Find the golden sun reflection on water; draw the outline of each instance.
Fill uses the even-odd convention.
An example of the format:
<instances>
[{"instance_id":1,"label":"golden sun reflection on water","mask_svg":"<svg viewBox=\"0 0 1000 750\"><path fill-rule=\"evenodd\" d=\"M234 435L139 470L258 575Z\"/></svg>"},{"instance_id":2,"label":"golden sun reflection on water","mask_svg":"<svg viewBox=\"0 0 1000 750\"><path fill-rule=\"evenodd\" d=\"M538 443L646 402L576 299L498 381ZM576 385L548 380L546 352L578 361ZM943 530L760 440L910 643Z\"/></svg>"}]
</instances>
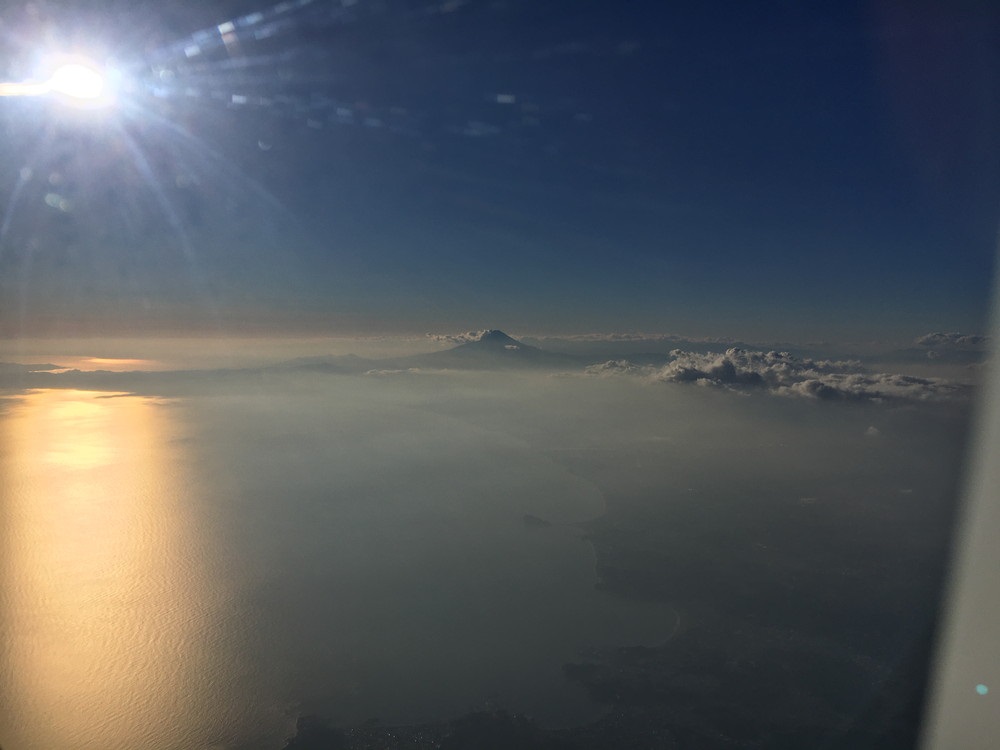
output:
<instances>
[{"instance_id":1,"label":"golden sun reflection on water","mask_svg":"<svg viewBox=\"0 0 1000 750\"><path fill-rule=\"evenodd\" d=\"M40 390L0 400L0 608L0 742L5 747L29 749L182 747L206 730L205 707L196 705L211 677L209 646L211 598L195 521L184 501L187 489L180 446L164 406L156 400L128 395L65 390Z\"/></svg>"}]
</instances>

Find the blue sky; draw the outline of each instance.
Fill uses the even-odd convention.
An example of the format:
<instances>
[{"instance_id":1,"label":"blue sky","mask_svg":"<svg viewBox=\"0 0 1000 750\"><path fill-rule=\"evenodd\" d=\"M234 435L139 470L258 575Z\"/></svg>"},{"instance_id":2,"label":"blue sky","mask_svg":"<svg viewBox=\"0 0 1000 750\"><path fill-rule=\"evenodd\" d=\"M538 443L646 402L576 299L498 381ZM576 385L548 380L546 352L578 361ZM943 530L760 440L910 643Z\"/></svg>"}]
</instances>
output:
<instances>
[{"instance_id":1,"label":"blue sky","mask_svg":"<svg viewBox=\"0 0 1000 750\"><path fill-rule=\"evenodd\" d=\"M661 331L758 339L910 339L932 330L984 330L1000 201L999 89L1000 13L982 6L916 11L881 3L830 5L718 3L680 10L658 2L478 2L438 4L315 1L284 13L262 3L155 4L37 3L37 13L4 13L6 80L25 79L46 50L66 47L112 63L128 85L109 112L68 113L52 102L0 99L5 138L0 183L8 225L0 247L4 335L143 333L168 331L373 333L496 327L530 332Z\"/></svg>"}]
</instances>

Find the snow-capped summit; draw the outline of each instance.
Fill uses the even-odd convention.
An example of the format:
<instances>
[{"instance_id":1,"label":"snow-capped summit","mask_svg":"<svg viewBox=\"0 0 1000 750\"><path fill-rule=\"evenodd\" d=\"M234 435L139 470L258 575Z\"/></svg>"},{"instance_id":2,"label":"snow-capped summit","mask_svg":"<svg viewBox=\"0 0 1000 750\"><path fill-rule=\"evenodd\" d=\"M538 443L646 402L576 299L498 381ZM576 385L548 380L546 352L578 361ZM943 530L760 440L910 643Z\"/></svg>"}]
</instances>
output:
<instances>
[{"instance_id":1,"label":"snow-capped summit","mask_svg":"<svg viewBox=\"0 0 1000 750\"><path fill-rule=\"evenodd\" d=\"M516 350L526 346L509 336L499 329L492 329L483 332L478 341L469 342L462 346L476 346L476 348L485 348L511 350Z\"/></svg>"}]
</instances>

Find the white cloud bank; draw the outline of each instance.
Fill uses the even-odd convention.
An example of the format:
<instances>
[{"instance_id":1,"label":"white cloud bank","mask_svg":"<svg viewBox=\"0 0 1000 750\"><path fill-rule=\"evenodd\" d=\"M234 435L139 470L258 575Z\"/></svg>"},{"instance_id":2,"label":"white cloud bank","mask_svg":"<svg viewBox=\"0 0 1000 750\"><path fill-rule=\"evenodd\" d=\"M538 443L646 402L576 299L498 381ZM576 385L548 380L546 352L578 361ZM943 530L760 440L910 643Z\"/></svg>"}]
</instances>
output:
<instances>
[{"instance_id":1,"label":"white cloud bank","mask_svg":"<svg viewBox=\"0 0 1000 750\"><path fill-rule=\"evenodd\" d=\"M730 347L725 353L699 353L676 350L671 351L672 361L661 367L636 365L626 360L612 360L585 368L588 374L598 376L632 375L642 377L649 380L723 387L741 391L761 389L777 395L827 400L856 401L941 401L964 395L969 387L940 378L924 378L899 374L866 372L860 362L853 360L817 360L796 357L786 352L748 350Z\"/></svg>"}]
</instances>

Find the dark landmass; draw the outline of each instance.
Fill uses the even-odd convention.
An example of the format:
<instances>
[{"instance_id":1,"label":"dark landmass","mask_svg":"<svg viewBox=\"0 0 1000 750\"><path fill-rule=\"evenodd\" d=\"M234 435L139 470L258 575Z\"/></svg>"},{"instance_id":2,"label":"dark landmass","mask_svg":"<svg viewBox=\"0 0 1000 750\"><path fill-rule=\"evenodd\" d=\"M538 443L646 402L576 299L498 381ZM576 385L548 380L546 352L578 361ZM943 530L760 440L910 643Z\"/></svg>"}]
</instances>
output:
<instances>
[{"instance_id":1,"label":"dark landmass","mask_svg":"<svg viewBox=\"0 0 1000 750\"><path fill-rule=\"evenodd\" d=\"M359 375L423 369L440 370L560 370L579 370L595 361L593 357L581 357L550 352L522 343L497 330L489 330L479 340L462 344L447 350L403 357L371 359L352 354L302 357L263 367L145 371L70 370L53 372L62 369L57 364L23 365L12 363L0 363L0 387L13 390L37 388L77 388L91 390L118 390L149 394L179 384L214 390L226 387L228 381L258 380L265 385L268 378L288 372L306 372Z\"/></svg>"},{"instance_id":2,"label":"dark landmass","mask_svg":"<svg viewBox=\"0 0 1000 750\"><path fill-rule=\"evenodd\" d=\"M552 526L551 522L537 516L530 514L523 514L523 522L526 527L533 528L546 528Z\"/></svg>"},{"instance_id":3,"label":"dark landmass","mask_svg":"<svg viewBox=\"0 0 1000 750\"><path fill-rule=\"evenodd\" d=\"M655 648L619 648L592 655L566 667L567 676L585 686L594 698L618 711L627 710L636 727L666 727L684 748L912 748L916 743L956 505L958 473L927 467L916 475L904 458L885 451L855 461L846 477L835 472L824 480L823 499L801 496L794 484L768 477L768 494L755 491L764 478L745 476L746 492L680 494L663 503L652 490L667 479L649 481L656 474L615 469L625 462L605 461L598 454L563 457L579 473L612 486L606 516L584 525L598 555L599 586L616 595L670 601L689 619L669 641ZM965 428L956 422L951 455L942 457L942 466L959 467ZM919 503L886 479L906 475L922 490ZM674 484L692 483L705 467L692 466L689 477L674 477Z\"/></svg>"},{"instance_id":4,"label":"dark landmass","mask_svg":"<svg viewBox=\"0 0 1000 750\"><path fill-rule=\"evenodd\" d=\"M304 357L286 361L268 369L310 371L340 373L361 373L378 366L383 366L380 360L363 358L353 354L336 355Z\"/></svg>"},{"instance_id":5,"label":"dark landmass","mask_svg":"<svg viewBox=\"0 0 1000 750\"><path fill-rule=\"evenodd\" d=\"M316 716L301 716L296 723L296 736L289 740L286 746L286 750L338 750L346 747L346 736L344 732L328 725Z\"/></svg>"},{"instance_id":6,"label":"dark landmass","mask_svg":"<svg viewBox=\"0 0 1000 750\"><path fill-rule=\"evenodd\" d=\"M374 720L357 727L341 730L325 724L315 717L302 717L297 723L297 734L285 745L285 750L567 750L580 747L559 732L544 731L526 716L499 711L484 711L471 713L451 721L418 725L384 726Z\"/></svg>"},{"instance_id":7,"label":"dark landmass","mask_svg":"<svg viewBox=\"0 0 1000 750\"><path fill-rule=\"evenodd\" d=\"M172 396L178 393L228 393L239 387L255 387L266 389L274 380L276 371L263 368L219 368L221 369L144 371L70 370L55 372L38 371L11 373L0 373L0 389L19 391L34 389L75 389L89 391L111 391L151 397Z\"/></svg>"},{"instance_id":8,"label":"dark landmass","mask_svg":"<svg viewBox=\"0 0 1000 750\"><path fill-rule=\"evenodd\" d=\"M559 368L579 368L592 363L593 357L583 357L547 351L521 342L498 330L488 330L478 340L463 343L446 350L398 357L371 359L350 355L324 356L300 358L284 362L272 369L313 371L339 373L362 373L370 371L429 369L484 370Z\"/></svg>"},{"instance_id":9,"label":"dark landmass","mask_svg":"<svg viewBox=\"0 0 1000 750\"><path fill-rule=\"evenodd\" d=\"M608 712L594 723L566 729L545 729L527 717L495 711L475 713L450 721L411 727L367 726L343 730L344 744L310 747L383 748L575 748L579 750L653 748L820 748L842 750L902 750L915 747L919 733L931 653L956 507L958 473L941 467L960 467L968 421L943 422L935 439L949 448L938 464L915 468L906 450L867 448L845 458L847 468L831 465L825 475L787 480L762 470L690 493L683 489L706 477L711 456L681 469L663 468L656 452L636 448L628 461L621 451L576 451L552 457L603 489L608 506L604 516L581 525L597 553L597 585L611 595L667 602L679 613L678 627L658 646L597 648L564 667L565 677L583 686ZM917 490L899 487L899 477L906 477ZM915 434L933 434L925 423Z\"/></svg>"},{"instance_id":10,"label":"dark landmass","mask_svg":"<svg viewBox=\"0 0 1000 750\"><path fill-rule=\"evenodd\" d=\"M30 364L25 364L4 362L0 362L0 374L17 373L28 373L42 371L47 371L61 369L60 365L50 363Z\"/></svg>"}]
</instances>

